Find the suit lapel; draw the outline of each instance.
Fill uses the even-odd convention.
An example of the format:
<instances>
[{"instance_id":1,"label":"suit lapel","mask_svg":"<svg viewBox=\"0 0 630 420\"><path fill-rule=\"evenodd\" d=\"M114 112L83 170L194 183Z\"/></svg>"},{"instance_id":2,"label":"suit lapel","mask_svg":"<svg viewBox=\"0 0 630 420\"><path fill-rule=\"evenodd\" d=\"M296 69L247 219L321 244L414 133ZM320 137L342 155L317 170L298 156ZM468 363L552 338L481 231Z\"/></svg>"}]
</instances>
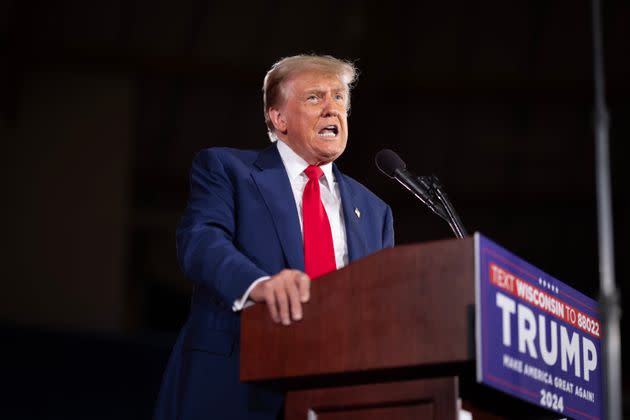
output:
<instances>
[{"instance_id":1,"label":"suit lapel","mask_svg":"<svg viewBox=\"0 0 630 420\"><path fill-rule=\"evenodd\" d=\"M252 176L271 215L286 259L289 267L295 269L304 270L304 261L301 231L295 201L290 182L275 143L261 152L254 165L259 169L252 172Z\"/></svg>"},{"instance_id":2,"label":"suit lapel","mask_svg":"<svg viewBox=\"0 0 630 420\"><path fill-rule=\"evenodd\" d=\"M355 195L351 186L346 180L344 176L334 164L333 171L339 187L341 198L346 232L346 236L348 251L348 261L352 262L366 255L367 251L366 241L361 224L360 212L362 211L357 205ZM355 212L359 209L359 215ZM367 209L363 209L365 212Z\"/></svg>"}]
</instances>

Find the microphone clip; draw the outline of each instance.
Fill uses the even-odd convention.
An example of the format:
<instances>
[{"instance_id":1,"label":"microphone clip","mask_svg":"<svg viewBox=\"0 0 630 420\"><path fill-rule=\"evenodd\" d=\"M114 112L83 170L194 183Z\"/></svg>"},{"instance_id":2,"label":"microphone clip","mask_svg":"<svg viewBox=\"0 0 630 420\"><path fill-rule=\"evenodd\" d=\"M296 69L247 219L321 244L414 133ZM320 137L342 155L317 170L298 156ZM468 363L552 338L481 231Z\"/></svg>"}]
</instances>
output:
<instances>
[{"instance_id":1,"label":"microphone clip","mask_svg":"<svg viewBox=\"0 0 630 420\"><path fill-rule=\"evenodd\" d=\"M428 176L416 176L417 181L424 187L430 200L434 201L434 205L439 206L440 210L446 215L439 214L443 219L447 221L457 238L462 238L467 235L467 233L459 217L443 189L438 177L434 175ZM436 205L435 201L439 202Z\"/></svg>"}]
</instances>

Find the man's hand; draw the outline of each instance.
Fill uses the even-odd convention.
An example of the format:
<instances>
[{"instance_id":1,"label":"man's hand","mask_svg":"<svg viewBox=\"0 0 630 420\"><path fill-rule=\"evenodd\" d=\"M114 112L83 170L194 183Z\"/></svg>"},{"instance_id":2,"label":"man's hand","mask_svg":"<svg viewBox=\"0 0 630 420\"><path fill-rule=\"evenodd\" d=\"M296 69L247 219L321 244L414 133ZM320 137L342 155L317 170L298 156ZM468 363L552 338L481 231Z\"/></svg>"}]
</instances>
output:
<instances>
[{"instance_id":1,"label":"man's hand","mask_svg":"<svg viewBox=\"0 0 630 420\"><path fill-rule=\"evenodd\" d=\"M256 302L265 302L269 310L272 320L277 323L281 322L285 325L290 325L291 320L297 321L302 318L302 303L306 303L310 297L310 279L308 275L298 270L285 269L268 279L257 284L250 293L249 297Z\"/></svg>"}]
</instances>

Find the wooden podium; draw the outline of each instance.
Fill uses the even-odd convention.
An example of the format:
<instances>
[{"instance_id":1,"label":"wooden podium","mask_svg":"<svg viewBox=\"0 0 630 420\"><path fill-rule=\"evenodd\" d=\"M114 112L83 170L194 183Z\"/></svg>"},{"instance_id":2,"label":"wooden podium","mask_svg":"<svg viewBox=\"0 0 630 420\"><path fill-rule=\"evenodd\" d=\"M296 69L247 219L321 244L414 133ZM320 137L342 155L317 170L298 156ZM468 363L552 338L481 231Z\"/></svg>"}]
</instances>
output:
<instances>
[{"instance_id":1,"label":"wooden podium","mask_svg":"<svg viewBox=\"0 0 630 420\"><path fill-rule=\"evenodd\" d=\"M285 420L304 419L332 420L343 419L425 419L456 420L458 415L457 403L463 383L472 384L464 389L474 388L475 378L474 306L475 294L474 242L472 237L401 246L384 250L355 262L340 270L312 282L310 300L304 307L303 319L287 327L273 323L264 305L256 305L242 312L240 381L263 382L268 386L286 390ZM493 415L491 410L474 410L474 418L504 418ZM473 390L464 398L469 408L474 408L479 392ZM499 394L502 399L512 399Z\"/></svg>"}]
</instances>

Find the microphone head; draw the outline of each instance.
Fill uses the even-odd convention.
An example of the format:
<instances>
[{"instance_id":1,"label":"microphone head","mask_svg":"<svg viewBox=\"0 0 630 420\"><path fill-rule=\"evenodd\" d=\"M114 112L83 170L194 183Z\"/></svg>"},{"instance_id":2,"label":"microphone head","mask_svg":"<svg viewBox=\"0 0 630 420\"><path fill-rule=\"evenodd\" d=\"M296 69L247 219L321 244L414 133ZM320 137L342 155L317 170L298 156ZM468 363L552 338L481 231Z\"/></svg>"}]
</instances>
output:
<instances>
[{"instance_id":1,"label":"microphone head","mask_svg":"<svg viewBox=\"0 0 630 420\"><path fill-rule=\"evenodd\" d=\"M399 170L406 169L406 165L402 159L393 151L389 149L382 149L376 154L375 158L375 162L378 168L384 173L390 177L394 178L396 170L401 169Z\"/></svg>"}]
</instances>

